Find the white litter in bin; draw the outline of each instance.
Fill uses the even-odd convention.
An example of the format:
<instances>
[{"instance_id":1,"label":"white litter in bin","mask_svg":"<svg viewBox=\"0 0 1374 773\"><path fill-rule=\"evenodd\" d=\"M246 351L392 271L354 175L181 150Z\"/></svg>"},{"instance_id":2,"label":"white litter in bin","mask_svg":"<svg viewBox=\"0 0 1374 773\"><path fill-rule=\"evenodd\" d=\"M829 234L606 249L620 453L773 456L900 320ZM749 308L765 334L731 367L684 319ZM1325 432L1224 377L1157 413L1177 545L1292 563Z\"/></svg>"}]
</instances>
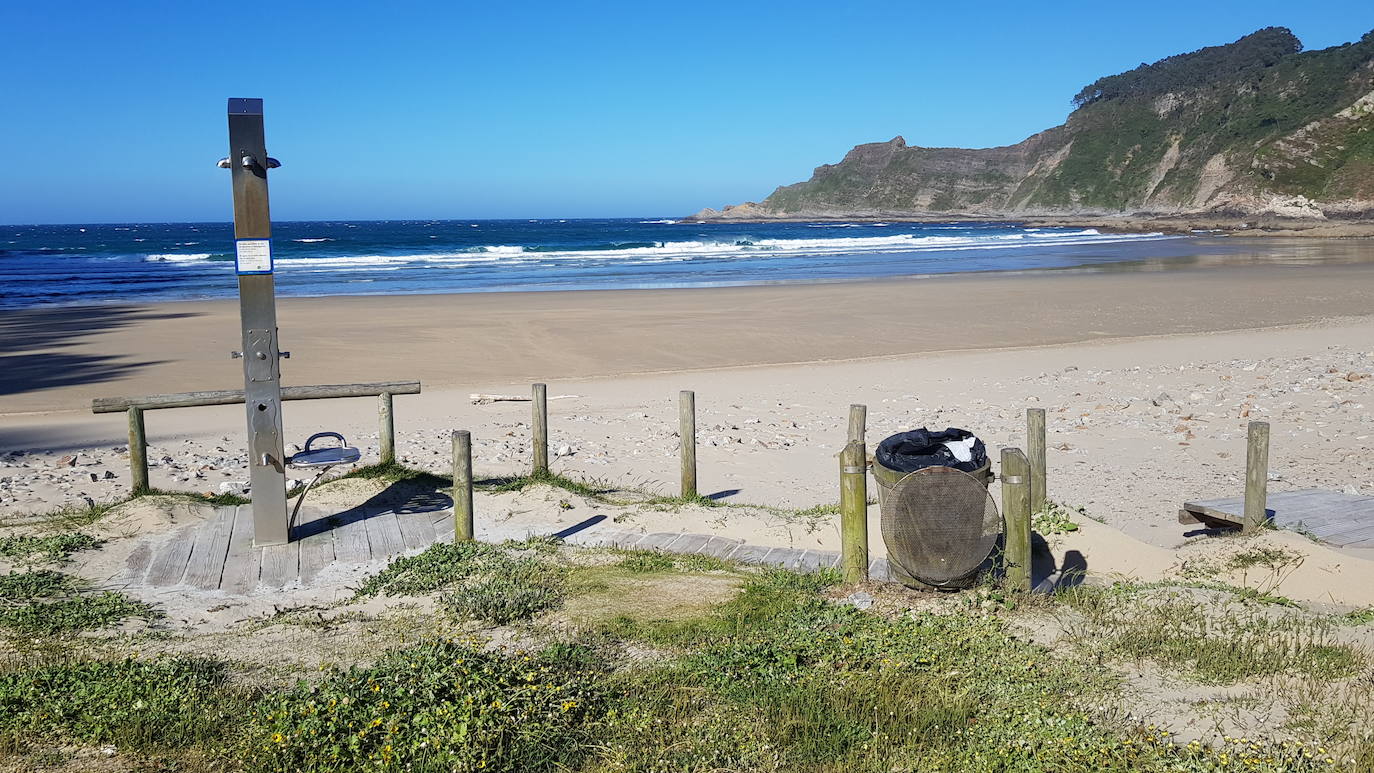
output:
<instances>
[{"instance_id":1,"label":"white litter in bin","mask_svg":"<svg viewBox=\"0 0 1374 773\"><path fill-rule=\"evenodd\" d=\"M971 436L963 440L942 442L944 446L949 449L956 459L961 462L968 462L972 460L972 447L977 438Z\"/></svg>"}]
</instances>

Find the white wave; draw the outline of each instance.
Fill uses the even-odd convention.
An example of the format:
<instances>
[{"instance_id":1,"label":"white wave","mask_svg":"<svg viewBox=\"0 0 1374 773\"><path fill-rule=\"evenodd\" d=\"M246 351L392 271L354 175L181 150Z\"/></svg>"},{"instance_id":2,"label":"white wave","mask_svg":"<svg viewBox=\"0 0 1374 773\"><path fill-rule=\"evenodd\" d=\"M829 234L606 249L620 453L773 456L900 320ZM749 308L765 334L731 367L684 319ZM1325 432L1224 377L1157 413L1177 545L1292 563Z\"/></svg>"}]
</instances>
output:
<instances>
[{"instance_id":1,"label":"white wave","mask_svg":"<svg viewBox=\"0 0 1374 773\"><path fill-rule=\"evenodd\" d=\"M1068 237L1091 236L1097 236L1101 234L1098 230L1089 228L1080 231L1070 232L1039 232L1028 234L1033 237L1040 238L1057 238Z\"/></svg>"},{"instance_id":2,"label":"white wave","mask_svg":"<svg viewBox=\"0 0 1374 773\"><path fill-rule=\"evenodd\" d=\"M152 262L173 262L177 263L186 262L196 262L209 260L213 256L209 253L194 254L172 253L166 253L162 254L150 254L145 257L145 261Z\"/></svg>"},{"instance_id":3,"label":"white wave","mask_svg":"<svg viewBox=\"0 0 1374 773\"><path fill-rule=\"evenodd\" d=\"M292 242L305 243L314 243L332 241L334 240L330 238L301 238L299 239L293 239Z\"/></svg>"},{"instance_id":4,"label":"white wave","mask_svg":"<svg viewBox=\"0 0 1374 773\"><path fill-rule=\"evenodd\" d=\"M660 220L638 221L642 224L676 224L680 221L672 219L660 219Z\"/></svg>"},{"instance_id":5,"label":"white wave","mask_svg":"<svg viewBox=\"0 0 1374 773\"><path fill-rule=\"evenodd\" d=\"M499 263L512 265L574 261L586 262L713 259L840 255L862 253L899 253L999 249L1107 243L1146 239L1174 238L1160 233L1142 234L1101 234L1091 228L1082 231L954 236L921 235L917 233L884 236L740 240L736 242L694 240L661 242L656 245L604 250L571 249L550 251L533 251L519 245L490 245L461 251L392 255L325 256L307 258L287 258L276 261L278 266L326 270L340 268L426 266L460 267L467 265Z\"/></svg>"}]
</instances>

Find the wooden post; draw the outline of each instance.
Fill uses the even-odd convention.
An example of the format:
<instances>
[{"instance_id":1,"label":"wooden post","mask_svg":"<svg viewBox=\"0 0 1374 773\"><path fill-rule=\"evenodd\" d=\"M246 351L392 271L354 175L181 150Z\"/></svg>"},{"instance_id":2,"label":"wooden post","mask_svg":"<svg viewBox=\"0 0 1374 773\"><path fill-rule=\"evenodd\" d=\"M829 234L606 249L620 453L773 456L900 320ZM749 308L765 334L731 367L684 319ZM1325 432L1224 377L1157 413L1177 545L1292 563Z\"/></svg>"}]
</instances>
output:
<instances>
[{"instance_id":1,"label":"wooden post","mask_svg":"<svg viewBox=\"0 0 1374 773\"><path fill-rule=\"evenodd\" d=\"M1254 421L1249 423L1248 428L1243 532L1250 533L1267 525L1267 488L1270 426L1267 422Z\"/></svg>"},{"instance_id":2,"label":"wooden post","mask_svg":"<svg viewBox=\"0 0 1374 773\"><path fill-rule=\"evenodd\" d=\"M1027 454L1029 465L1029 485L1030 507L1032 514L1044 511L1047 505L1046 466L1046 416L1044 408L1029 408L1027 412Z\"/></svg>"},{"instance_id":3,"label":"wooden post","mask_svg":"<svg viewBox=\"0 0 1374 773\"><path fill-rule=\"evenodd\" d=\"M547 475L549 471L548 454L548 439L547 426L548 422L547 403L547 389L545 384L541 383L532 384L533 461L533 474L537 476L542 475Z\"/></svg>"},{"instance_id":4,"label":"wooden post","mask_svg":"<svg viewBox=\"0 0 1374 773\"><path fill-rule=\"evenodd\" d=\"M853 441L866 442L866 406L859 404L851 404L850 409L847 441Z\"/></svg>"},{"instance_id":5,"label":"wooden post","mask_svg":"<svg viewBox=\"0 0 1374 773\"><path fill-rule=\"evenodd\" d=\"M845 581L850 583L868 580L869 556L867 522L867 493L866 448L862 440L850 440L840 454L840 496L842 547L842 568Z\"/></svg>"},{"instance_id":6,"label":"wooden post","mask_svg":"<svg viewBox=\"0 0 1374 773\"><path fill-rule=\"evenodd\" d=\"M135 407L130 407L127 412L128 418L128 448L131 476L131 488L134 495L143 494L150 489L146 449L147 445L143 410Z\"/></svg>"},{"instance_id":7,"label":"wooden post","mask_svg":"<svg viewBox=\"0 0 1374 773\"><path fill-rule=\"evenodd\" d=\"M697 498L698 494L697 478L695 400L693 391L683 390L680 394L680 415L681 497L685 499Z\"/></svg>"},{"instance_id":8,"label":"wooden post","mask_svg":"<svg viewBox=\"0 0 1374 773\"><path fill-rule=\"evenodd\" d=\"M379 395L379 411L380 429L379 434L380 456L380 463L384 465L392 464L396 461L395 446L395 433L393 413L393 395L389 392L384 392Z\"/></svg>"},{"instance_id":9,"label":"wooden post","mask_svg":"<svg viewBox=\"0 0 1374 773\"><path fill-rule=\"evenodd\" d=\"M471 443L470 432L465 430L453 431L452 439L453 449L453 484L452 497L454 504L454 516L455 542L470 541L475 538L473 518L473 489Z\"/></svg>"},{"instance_id":10,"label":"wooden post","mask_svg":"<svg viewBox=\"0 0 1374 773\"><path fill-rule=\"evenodd\" d=\"M1003 487L1003 512L1005 527L1004 556L1004 571L1008 588L1019 591L1029 591L1031 587L1031 517L1029 487L1029 463L1024 453L1017 448L1003 448L1001 459L1001 467Z\"/></svg>"}]
</instances>

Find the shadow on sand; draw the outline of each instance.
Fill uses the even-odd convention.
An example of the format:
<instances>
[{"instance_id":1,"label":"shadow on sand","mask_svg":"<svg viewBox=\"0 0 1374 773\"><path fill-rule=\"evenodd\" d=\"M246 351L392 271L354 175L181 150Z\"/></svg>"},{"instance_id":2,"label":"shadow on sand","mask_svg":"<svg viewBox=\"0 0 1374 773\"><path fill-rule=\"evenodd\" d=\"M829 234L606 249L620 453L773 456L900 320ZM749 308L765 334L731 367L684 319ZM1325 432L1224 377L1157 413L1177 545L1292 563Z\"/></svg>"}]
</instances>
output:
<instances>
[{"instance_id":1,"label":"shadow on sand","mask_svg":"<svg viewBox=\"0 0 1374 773\"><path fill-rule=\"evenodd\" d=\"M416 516L432 513L443 513L453 508L453 500L449 495L440 490L440 485L447 482L431 476L423 477L396 482L359 505L335 514L316 514L313 520L305 520L311 517L308 499L302 510L302 522L291 528L290 540L294 542L301 539L372 518L385 515Z\"/></svg>"},{"instance_id":2,"label":"shadow on sand","mask_svg":"<svg viewBox=\"0 0 1374 773\"><path fill-rule=\"evenodd\" d=\"M149 320L181 319L200 315L195 312L169 312L150 307L126 305L92 305L94 306L12 310L0 311L0 395L18 394L52 388L110 381L121 378L136 370L164 362L154 360L132 361L121 355L81 354L44 351L75 346L83 338Z\"/></svg>"}]
</instances>

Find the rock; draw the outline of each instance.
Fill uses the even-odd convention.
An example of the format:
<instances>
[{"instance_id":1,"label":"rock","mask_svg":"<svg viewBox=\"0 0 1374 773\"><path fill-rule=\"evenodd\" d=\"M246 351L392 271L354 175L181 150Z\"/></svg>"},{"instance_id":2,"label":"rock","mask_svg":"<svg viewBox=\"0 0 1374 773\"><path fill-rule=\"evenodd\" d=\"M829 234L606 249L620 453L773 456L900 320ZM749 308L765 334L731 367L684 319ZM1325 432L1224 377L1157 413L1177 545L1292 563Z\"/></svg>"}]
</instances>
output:
<instances>
[{"instance_id":1,"label":"rock","mask_svg":"<svg viewBox=\"0 0 1374 773\"><path fill-rule=\"evenodd\" d=\"M77 455L72 455L70 456L64 456L56 462L56 466L63 467L74 467L77 462Z\"/></svg>"},{"instance_id":2,"label":"rock","mask_svg":"<svg viewBox=\"0 0 1374 773\"><path fill-rule=\"evenodd\" d=\"M249 489L250 485L248 481L224 481L219 484L218 489L218 493L222 495L246 493Z\"/></svg>"},{"instance_id":3,"label":"rock","mask_svg":"<svg viewBox=\"0 0 1374 773\"><path fill-rule=\"evenodd\" d=\"M565 457L570 456L576 453L576 449L569 445L566 444L558 446L555 450L555 457Z\"/></svg>"},{"instance_id":4,"label":"rock","mask_svg":"<svg viewBox=\"0 0 1374 773\"><path fill-rule=\"evenodd\" d=\"M861 610L866 610L872 607L874 603L874 599L872 595L863 591L857 591L845 597L842 602Z\"/></svg>"},{"instance_id":5,"label":"rock","mask_svg":"<svg viewBox=\"0 0 1374 773\"><path fill-rule=\"evenodd\" d=\"M108 470L104 472L103 479L108 480L114 480L117 476L111 471Z\"/></svg>"}]
</instances>

